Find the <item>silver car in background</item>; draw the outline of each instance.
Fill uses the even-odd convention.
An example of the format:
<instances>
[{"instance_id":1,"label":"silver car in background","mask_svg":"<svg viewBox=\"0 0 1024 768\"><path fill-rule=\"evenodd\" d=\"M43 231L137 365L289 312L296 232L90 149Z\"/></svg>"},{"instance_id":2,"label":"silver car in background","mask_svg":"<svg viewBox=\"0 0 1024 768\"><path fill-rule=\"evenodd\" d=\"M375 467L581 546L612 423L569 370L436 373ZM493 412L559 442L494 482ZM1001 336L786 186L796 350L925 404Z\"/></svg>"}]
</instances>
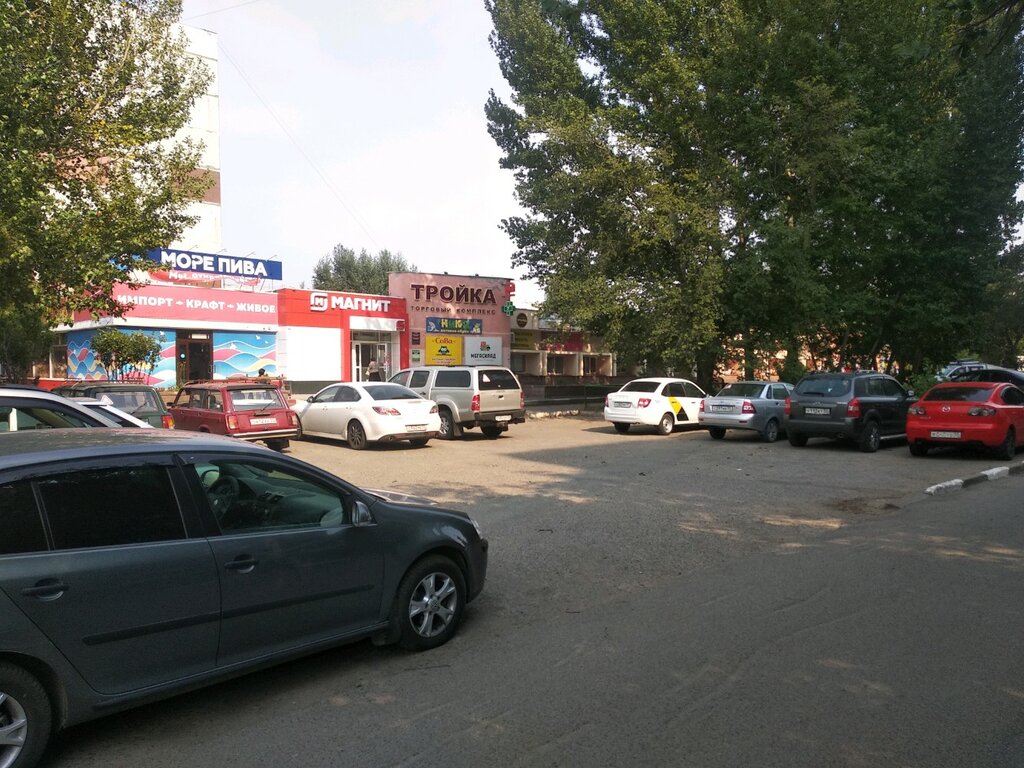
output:
<instances>
[{"instance_id":1,"label":"silver car in background","mask_svg":"<svg viewBox=\"0 0 1024 768\"><path fill-rule=\"evenodd\" d=\"M698 416L699 424L708 428L710 436L715 439L723 439L727 429L753 430L759 434L764 442L773 442L777 440L784 422L784 409L786 398L792 393L793 385L781 382L761 381L742 381L726 385L715 397L705 398L701 403Z\"/></svg>"}]
</instances>

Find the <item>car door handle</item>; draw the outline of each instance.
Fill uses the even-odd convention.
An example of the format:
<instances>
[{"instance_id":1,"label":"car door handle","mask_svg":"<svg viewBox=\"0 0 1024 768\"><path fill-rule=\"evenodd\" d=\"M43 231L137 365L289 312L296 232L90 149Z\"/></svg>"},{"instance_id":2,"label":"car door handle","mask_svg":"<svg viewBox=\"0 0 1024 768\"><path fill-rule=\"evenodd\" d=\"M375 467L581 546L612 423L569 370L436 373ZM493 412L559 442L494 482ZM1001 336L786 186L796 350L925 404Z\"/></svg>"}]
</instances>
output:
<instances>
[{"instance_id":1,"label":"car door handle","mask_svg":"<svg viewBox=\"0 0 1024 768\"><path fill-rule=\"evenodd\" d=\"M239 556L225 565L225 569L231 570L235 570L241 573L249 573L255 568L259 561L254 558L246 555L247 556Z\"/></svg>"},{"instance_id":2,"label":"car door handle","mask_svg":"<svg viewBox=\"0 0 1024 768\"><path fill-rule=\"evenodd\" d=\"M58 579L47 579L37 583L35 586L22 589L21 594L28 597L34 597L45 601L59 599L68 589L67 585Z\"/></svg>"}]
</instances>

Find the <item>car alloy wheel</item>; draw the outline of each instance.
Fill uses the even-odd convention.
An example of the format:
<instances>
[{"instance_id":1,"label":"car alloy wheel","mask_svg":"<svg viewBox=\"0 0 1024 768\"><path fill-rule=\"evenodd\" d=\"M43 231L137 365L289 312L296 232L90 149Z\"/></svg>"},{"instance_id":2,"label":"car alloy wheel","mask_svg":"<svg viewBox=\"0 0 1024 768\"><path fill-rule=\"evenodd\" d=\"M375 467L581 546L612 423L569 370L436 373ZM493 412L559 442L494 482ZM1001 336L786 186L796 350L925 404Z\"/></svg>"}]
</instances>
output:
<instances>
[{"instance_id":1,"label":"car alloy wheel","mask_svg":"<svg viewBox=\"0 0 1024 768\"><path fill-rule=\"evenodd\" d=\"M769 419L764 428L761 434L761 437L764 442L771 443L775 442L778 438L779 434L778 422L774 419Z\"/></svg>"},{"instance_id":2,"label":"car alloy wheel","mask_svg":"<svg viewBox=\"0 0 1024 768\"><path fill-rule=\"evenodd\" d=\"M863 452L872 453L878 450L881 440L881 435L879 425L874 421L869 421L864 427L860 443L860 447Z\"/></svg>"},{"instance_id":3,"label":"car alloy wheel","mask_svg":"<svg viewBox=\"0 0 1024 768\"><path fill-rule=\"evenodd\" d=\"M439 435L442 439L451 440L461 436L461 430L455 422L452 414L450 410L446 408L442 408L439 413L440 419L440 424Z\"/></svg>"},{"instance_id":4,"label":"car alloy wheel","mask_svg":"<svg viewBox=\"0 0 1024 768\"><path fill-rule=\"evenodd\" d=\"M30 766L35 764L43 751L50 736L51 724L51 710L46 692L35 678L21 668L7 663L0 663L0 768L10 768L14 766Z\"/></svg>"},{"instance_id":5,"label":"car alloy wheel","mask_svg":"<svg viewBox=\"0 0 1024 768\"><path fill-rule=\"evenodd\" d=\"M363 450L367 445L367 441L365 432L359 421L353 421L349 423L346 431L348 444L354 450Z\"/></svg>"},{"instance_id":6,"label":"car alloy wheel","mask_svg":"<svg viewBox=\"0 0 1024 768\"><path fill-rule=\"evenodd\" d=\"M399 589L397 606L401 613L400 646L410 650L424 650L441 645L453 635L460 621L465 601L465 581L461 571L451 560L442 556L431 556L416 564L406 575Z\"/></svg>"}]
</instances>

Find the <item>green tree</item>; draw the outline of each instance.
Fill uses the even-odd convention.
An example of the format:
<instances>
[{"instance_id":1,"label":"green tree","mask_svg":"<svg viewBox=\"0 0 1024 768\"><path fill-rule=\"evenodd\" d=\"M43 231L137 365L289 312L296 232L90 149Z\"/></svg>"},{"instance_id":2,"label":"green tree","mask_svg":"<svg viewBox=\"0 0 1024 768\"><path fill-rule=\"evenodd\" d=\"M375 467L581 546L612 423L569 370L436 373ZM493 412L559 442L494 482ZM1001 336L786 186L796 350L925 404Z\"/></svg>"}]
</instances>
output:
<instances>
[{"instance_id":1,"label":"green tree","mask_svg":"<svg viewBox=\"0 0 1024 768\"><path fill-rule=\"evenodd\" d=\"M315 290L344 291L377 295L388 295L388 273L393 272L418 272L416 266L410 264L399 254L394 254L387 250L380 250L376 256L371 256L364 248L358 256L353 250L337 244L331 254L320 259L313 270L312 285Z\"/></svg>"},{"instance_id":2,"label":"green tree","mask_svg":"<svg viewBox=\"0 0 1024 768\"><path fill-rule=\"evenodd\" d=\"M201 148L187 140L175 140L176 133L186 124L194 101L205 91L210 75L198 59L186 56L184 34L172 24L180 17L180 0L5 0L0 15L0 208L0 276L5 302L41 307L47 314L65 316L76 310L120 314L123 309L112 298L112 283L132 280L132 270L140 266L138 255L173 242L191 222L184 206L201 195L209 181L196 171Z\"/></svg>"},{"instance_id":3,"label":"green tree","mask_svg":"<svg viewBox=\"0 0 1024 768\"><path fill-rule=\"evenodd\" d=\"M49 329L47 323L43 321L41 312L26 308L5 304L0 307L0 381L24 382L30 378L32 364L47 357L50 347L54 342L55 336Z\"/></svg>"},{"instance_id":4,"label":"green tree","mask_svg":"<svg viewBox=\"0 0 1024 768\"><path fill-rule=\"evenodd\" d=\"M944 1L895 5L880 15L875 0L829 0L656 2L652 0L490 0L493 46L513 93L509 104L492 95L486 105L490 133L504 153L502 164L516 173L518 196L528 214L503 223L519 248L514 256L547 290L546 310L576 325L609 335L624 362L641 358L666 368L706 370L716 357L741 354L748 372L765 367L765 352L806 350L828 364L870 365L881 355L892 365L910 365L951 353L970 339L1000 255L1022 213L1013 195L1021 178L1021 99L1019 44L989 55L948 56L958 19Z\"/></svg>"},{"instance_id":5,"label":"green tree","mask_svg":"<svg viewBox=\"0 0 1024 768\"><path fill-rule=\"evenodd\" d=\"M129 333L113 328L103 328L94 335L90 343L91 348L98 357L106 370L108 379L112 380L137 378L151 373L155 365L159 362L160 352L160 345L158 341L145 333L136 331Z\"/></svg>"},{"instance_id":6,"label":"green tree","mask_svg":"<svg viewBox=\"0 0 1024 768\"><path fill-rule=\"evenodd\" d=\"M701 145L697 119L704 97L697 86L701 79L702 49L708 39L704 2L694 4L698 12L686 15L676 3L642 2L569 3L532 0L491 0L486 4L495 26L490 40L514 95L508 104L492 93L485 106L490 133L504 154L501 166L515 170L519 200L528 213L502 223L518 247L513 259L546 289L544 310L570 323L602 334L615 346L623 364L642 363L649 371L712 372L704 351L717 337L721 281L720 193Z\"/></svg>"}]
</instances>

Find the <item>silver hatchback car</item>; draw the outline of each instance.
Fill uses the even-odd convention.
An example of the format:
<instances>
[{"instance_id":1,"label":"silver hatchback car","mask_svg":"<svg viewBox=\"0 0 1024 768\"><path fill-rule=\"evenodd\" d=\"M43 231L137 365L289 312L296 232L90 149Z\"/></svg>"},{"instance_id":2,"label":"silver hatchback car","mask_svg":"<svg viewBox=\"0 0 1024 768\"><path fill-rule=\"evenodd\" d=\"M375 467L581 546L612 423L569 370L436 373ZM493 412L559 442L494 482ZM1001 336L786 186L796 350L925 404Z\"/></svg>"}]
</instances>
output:
<instances>
[{"instance_id":1,"label":"silver hatchback car","mask_svg":"<svg viewBox=\"0 0 1024 768\"><path fill-rule=\"evenodd\" d=\"M698 421L701 426L706 426L712 439L723 439L727 429L752 430L759 433L765 442L775 442L782 430L785 402L792 392L793 385L782 382L758 381L742 381L726 385L715 397L705 398L700 405Z\"/></svg>"},{"instance_id":2,"label":"silver hatchback car","mask_svg":"<svg viewBox=\"0 0 1024 768\"><path fill-rule=\"evenodd\" d=\"M470 516L419 500L360 489L320 469L268 449L231 438L159 429L53 429L18 432L0 437L0 711L0 767L28 768L38 760L54 730L330 646L366 638L415 650L437 647L454 635L466 606L484 587L488 546Z\"/></svg>"}]
</instances>

